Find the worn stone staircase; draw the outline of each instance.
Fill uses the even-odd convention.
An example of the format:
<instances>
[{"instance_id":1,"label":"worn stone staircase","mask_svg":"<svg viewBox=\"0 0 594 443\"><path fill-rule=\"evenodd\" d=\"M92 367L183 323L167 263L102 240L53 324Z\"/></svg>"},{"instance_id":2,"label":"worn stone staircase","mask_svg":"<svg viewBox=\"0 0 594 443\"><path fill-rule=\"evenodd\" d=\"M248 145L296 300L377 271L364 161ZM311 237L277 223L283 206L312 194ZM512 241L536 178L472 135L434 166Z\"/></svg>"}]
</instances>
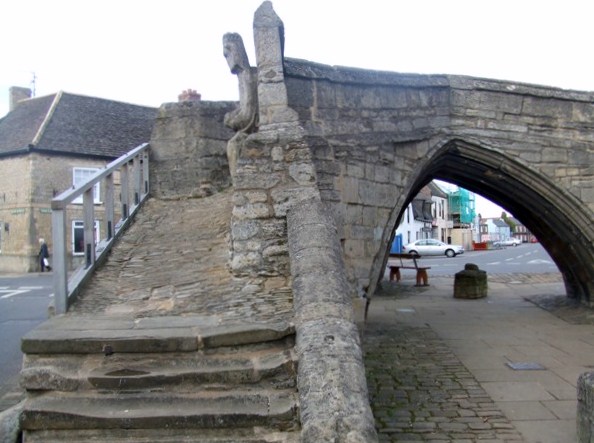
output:
<instances>
[{"instance_id":1,"label":"worn stone staircase","mask_svg":"<svg viewBox=\"0 0 594 443\"><path fill-rule=\"evenodd\" d=\"M232 193L228 190L205 198L170 200L149 199L69 312L51 319L26 335L22 342L24 359L21 382L27 393L21 420L25 443L82 442L271 442L286 443L298 441L300 430L292 317L292 294L284 279L238 277L230 274L228 240Z\"/></svg>"},{"instance_id":2,"label":"worn stone staircase","mask_svg":"<svg viewBox=\"0 0 594 443\"><path fill-rule=\"evenodd\" d=\"M29 394L20 420L25 442L204 442L297 442L299 438L298 402L295 385L296 361L293 351L295 330L287 323L210 325L208 318L198 316L164 317L138 320L90 317L78 317L74 323L65 318L55 318L26 336L22 346L26 355L20 381Z\"/></svg>"}]
</instances>

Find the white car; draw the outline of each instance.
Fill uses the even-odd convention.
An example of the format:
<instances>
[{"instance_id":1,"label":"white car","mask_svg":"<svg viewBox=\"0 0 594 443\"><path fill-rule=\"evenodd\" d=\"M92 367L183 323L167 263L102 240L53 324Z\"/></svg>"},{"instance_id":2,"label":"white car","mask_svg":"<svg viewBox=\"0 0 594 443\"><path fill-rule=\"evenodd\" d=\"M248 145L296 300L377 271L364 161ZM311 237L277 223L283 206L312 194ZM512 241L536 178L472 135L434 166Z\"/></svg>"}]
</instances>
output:
<instances>
[{"instance_id":1,"label":"white car","mask_svg":"<svg viewBox=\"0 0 594 443\"><path fill-rule=\"evenodd\" d=\"M453 257L459 254L464 254L464 248L460 245L448 244L435 239L422 239L403 246L403 253L415 254L423 256L424 255L445 255L448 257Z\"/></svg>"},{"instance_id":2,"label":"white car","mask_svg":"<svg viewBox=\"0 0 594 443\"><path fill-rule=\"evenodd\" d=\"M493 245L498 247L503 246L514 246L514 247L519 245L523 242L520 239L516 238L509 238L505 240L497 241L493 242Z\"/></svg>"}]
</instances>

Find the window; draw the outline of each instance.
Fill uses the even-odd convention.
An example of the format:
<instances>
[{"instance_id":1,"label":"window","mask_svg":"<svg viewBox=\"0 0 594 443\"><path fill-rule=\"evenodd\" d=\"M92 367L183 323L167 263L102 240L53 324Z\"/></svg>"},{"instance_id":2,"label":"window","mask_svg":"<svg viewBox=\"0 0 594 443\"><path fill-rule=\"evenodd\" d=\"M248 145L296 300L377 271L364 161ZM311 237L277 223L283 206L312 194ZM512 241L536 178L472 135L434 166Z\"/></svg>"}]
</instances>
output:
<instances>
[{"instance_id":1,"label":"window","mask_svg":"<svg viewBox=\"0 0 594 443\"><path fill-rule=\"evenodd\" d=\"M73 184L75 187L81 185L87 181L93 175L100 169L98 168L77 168L76 166L73 170ZM94 187L94 203L100 203L100 183L97 183ZM73 201L73 203L82 204L83 202L83 198L84 197L80 196Z\"/></svg>"},{"instance_id":2,"label":"window","mask_svg":"<svg viewBox=\"0 0 594 443\"><path fill-rule=\"evenodd\" d=\"M84 222L81 220L76 220L72 222L72 249L73 255L84 255ZM100 239L100 230L99 221L96 220L94 223L94 229L95 245Z\"/></svg>"}]
</instances>

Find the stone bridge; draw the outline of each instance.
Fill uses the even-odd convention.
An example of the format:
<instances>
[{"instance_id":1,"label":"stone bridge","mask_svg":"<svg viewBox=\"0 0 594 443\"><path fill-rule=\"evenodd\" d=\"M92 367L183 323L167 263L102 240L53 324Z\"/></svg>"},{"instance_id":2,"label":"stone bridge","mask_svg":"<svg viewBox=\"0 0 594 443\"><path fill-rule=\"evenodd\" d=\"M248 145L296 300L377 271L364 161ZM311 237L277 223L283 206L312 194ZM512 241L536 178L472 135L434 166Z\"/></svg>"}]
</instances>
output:
<instances>
[{"instance_id":1,"label":"stone bridge","mask_svg":"<svg viewBox=\"0 0 594 443\"><path fill-rule=\"evenodd\" d=\"M250 66L239 34L227 34L223 39L225 57L239 82L240 104L225 102L185 102L162 105L151 140L151 196L146 211L84 293L81 301L68 315L55 318L23 338L24 364L22 383L30 394L21 419L29 441L81 441L92 436L122 442L151 430L153 440L201 441L348 442L377 442L356 322L362 318L362 294L372 297L383 274L393 232L407 204L431 179L442 179L479 193L507 208L533 232L554 259L564 277L567 294L591 305L594 293L594 94L484 79L442 75L414 75L335 67L284 57L284 26L269 2L264 2L254 15L256 66ZM236 425L242 437L217 428ZM204 400L202 381L208 386L206 410L197 399ZM252 433L263 426L271 429L264 438ZM186 428L183 440L175 432L177 427ZM240 382L252 383L248 389L236 387ZM237 354L232 362L227 346Z\"/></svg>"},{"instance_id":2,"label":"stone bridge","mask_svg":"<svg viewBox=\"0 0 594 443\"><path fill-rule=\"evenodd\" d=\"M230 240L230 268L235 277L269 279L292 289L299 367L297 382L300 394L302 441L350 441L374 441L373 420L369 415L361 357L354 323L363 318L363 309L352 311L348 298L360 309L374 293L383 274L393 233L406 206L426 183L440 178L480 194L508 209L532 231L554 259L564 278L567 295L591 304L594 293L594 93L571 91L533 85L449 75L414 75L330 66L284 57L284 26L269 2L264 2L254 15L256 66L250 65L240 35L228 34L223 37L224 53L232 73L238 76L240 106L209 102L164 106L152 137L152 192L158 199L172 192L189 196L233 186ZM229 168L220 168L228 158Z\"/></svg>"},{"instance_id":3,"label":"stone bridge","mask_svg":"<svg viewBox=\"0 0 594 443\"><path fill-rule=\"evenodd\" d=\"M229 35L224 39L226 55L233 73L238 74L241 104L237 112L252 116L248 125L234 125L238 131L229 146L235 192L232 226L232 268L236 274L287 275L284 217L297 201L312 199L321 200L331 208L353 292L372 295L383 272L393 232L405 207L422 187L433 179L442 179L480 194L508 209L534 233L556 263L564 277L567 295L591 304L594 291L594 93L570 91L534 85L450 75L414 75L330 66L284 57L284 26L269 2L264 2L254 16L256 67L249 66L239 35Z\"/></svg>"}]
</instances>

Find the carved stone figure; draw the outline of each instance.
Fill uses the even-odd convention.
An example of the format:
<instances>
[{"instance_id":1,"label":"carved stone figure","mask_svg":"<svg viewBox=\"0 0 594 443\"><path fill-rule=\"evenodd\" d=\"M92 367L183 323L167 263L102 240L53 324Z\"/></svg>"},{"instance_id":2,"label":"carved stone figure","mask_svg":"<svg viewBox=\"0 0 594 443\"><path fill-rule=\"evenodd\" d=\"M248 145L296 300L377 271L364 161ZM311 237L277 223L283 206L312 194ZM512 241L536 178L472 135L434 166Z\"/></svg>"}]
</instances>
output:
<instances>
[{"instance_id":1,"label":"carved stone figure","mask_svg":"<svg viewBox=\"0 0 594 443\"><path fill-rule=\"evenodd\" d=\"M241 145L249 133L254 132L257 126L258 116L257 85L257 70L249 65L249 62L241 36L236 33L226 33L223 38L224 55L232 73L238 76L239 90L239 106L233 111L226 114L224 120L225 125L237 131L237 134L228 142L227 151L230 173L233 179L235 175Z\"/></svg>"}]
</instances>

